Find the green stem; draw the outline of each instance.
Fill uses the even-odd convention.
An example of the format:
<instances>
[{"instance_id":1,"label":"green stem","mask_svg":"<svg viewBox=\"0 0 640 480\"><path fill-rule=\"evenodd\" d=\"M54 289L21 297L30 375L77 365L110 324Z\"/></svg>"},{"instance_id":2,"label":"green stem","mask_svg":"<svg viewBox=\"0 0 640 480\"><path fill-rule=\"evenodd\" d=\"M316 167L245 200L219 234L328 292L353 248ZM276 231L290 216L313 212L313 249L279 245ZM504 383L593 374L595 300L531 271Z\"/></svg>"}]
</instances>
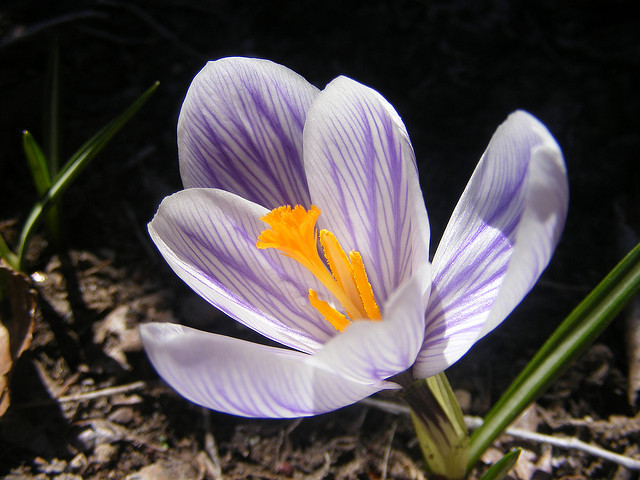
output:
<instances>
[{"instance_id":1,"label":"green stem","mask_svg":"<svg viewBox=\"0 0 640 480\"><path fill-rule=\"evenodd\" d=\"M414 381L403 391L403 397L410 407L411 415L416 433L423 455L425 466L430 473L437 478L455 480L464 478L468 449L468 433L462 412L444 372L426 379Z\"/></svg>"}]
</instances>

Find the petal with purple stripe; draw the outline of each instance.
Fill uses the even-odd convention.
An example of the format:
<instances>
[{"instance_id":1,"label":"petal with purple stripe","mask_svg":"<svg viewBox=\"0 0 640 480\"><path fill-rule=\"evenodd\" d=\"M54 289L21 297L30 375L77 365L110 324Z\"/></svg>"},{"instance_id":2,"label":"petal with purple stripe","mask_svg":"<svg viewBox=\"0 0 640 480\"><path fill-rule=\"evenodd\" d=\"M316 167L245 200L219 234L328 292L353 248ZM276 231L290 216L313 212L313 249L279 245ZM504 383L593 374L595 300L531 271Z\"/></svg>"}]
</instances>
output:
<instances>
[{"instance_id":1,"label":"petal with purple stripe","mask_svg":"<svg viewBox=\"0 0 640 480\"><path fill-rule=\"evenodd\" d=\"M267 212L265 208L228 192L215 189L192 188L184 190L164 199L149 226L150 235L165 259L176 273L197 293L212 304L250 328L275 341L305 352L315 351L336 332L308 302L308 289L312 288L324 295L329 295L311 273L294 261L272 249L260 250L256 247L257 236L266 226L259 218Z\"/></svg>"},{"instance_id":2,"label":"petal with purple stripe","mask_svg":"<svg viewBox=\"0 0 640 480\"><path fill-rule=\"evenodd\" d=\"M285 67L266 60L231 57L208 63L195 77L187 93L178 122L178 145L181 175L185 187L215 187L232 192L270 209L287 204L310 205L302 159L302 133L307 110L319 91L302 77Z\"/></svg>"},{"instance_id":3,"label":"petal with purple stripe","mask_svg":"<svg viewBox=\"0 0 640 480\"><path fill-rule=\"evenodd\" d=\"M526 112L519 111L514 113L498 128L455 209L433 260L434 275L431 296L427 312L425 340L414 369L416 377L425 378L443 370L460 358L477 340L501 323L532 287L548 263L563 228L568 206L568 188L565 166L560 149L550 133L538 120Z\"/></svg>"},{"instance_id":4,"label":"petal with purple stripe","mask_svg":"<svg viewBox=\"0 0 640 480\"><path fill-rule=\"evenodd\" d=\"M393 107L377 92L346 77L339 77L331 82L319 95L309 110L304 130L304 160L312 202L324 211L318 222L335 233L345 250L355 249L361 253L377 300L383 303L396 288L411 278L414 270L428 260L429 227L427 215L419 184L414 154L406 129Z\"/></svg>"},{"instance_id":5,"label":"petal with purple stripe","mask_svg":"<svg viewBox=\"0 0 640 480\"><path fill-rule=\"evenodd\" d=\"M150 323L140 327L143 344L151 362L162 378L187 399L211 409L245 417L286 418L316 415L349 405L385 388L395 388L395 384L384 382L366 385L347 379L325 367L312 356L298 352L260 345L224 336L207 333L179 325L163 323Z\"/></svg>"}]
</instances>

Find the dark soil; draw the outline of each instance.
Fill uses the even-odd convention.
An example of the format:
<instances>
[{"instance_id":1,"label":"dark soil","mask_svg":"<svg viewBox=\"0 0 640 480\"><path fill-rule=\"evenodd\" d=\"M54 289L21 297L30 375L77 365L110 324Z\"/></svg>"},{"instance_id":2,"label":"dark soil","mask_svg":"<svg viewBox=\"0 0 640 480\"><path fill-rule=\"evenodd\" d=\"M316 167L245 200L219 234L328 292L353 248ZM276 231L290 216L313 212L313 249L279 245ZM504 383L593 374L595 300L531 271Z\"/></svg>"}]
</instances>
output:
<instances>
[{"instance_id":1,"label":"dark soil","mask_svg":"<svg viewBox=\"0 0 640 480\"><path fill-rule=\"evenodd\" d=\"M162 84L154 97L64 196L65 247L58 252L40 235L32 244L27 270L38 292L41 309L31 347L18 361L12 380L12 406L0 421L0 476L9 479L200 479L204 478L331 479L423 478L420 456L409 419L359 404L320 417L301 420L249 420L202 410L176 395L157 378L140 347L136 325L148 321L176 321L245 338L254 337L198 299L167 267L146 234L145 226L163 197L180 189L174 131L180 104L192 77L208 60L230 55L259 56L287 65L320 87L341 73L378 89L400 112L412 137L436 245L457 199L496 126L514 109L526 108L548 125L566 154L572 201L564 235L550 266L535 289L502 326L478 344L447 373L468 415L483 415L559 323L624 254L620 234L625 226L638 231L640 196L640 29L630 1L594 2L420 1L290 2L165 0L7 1L0 5L0 131L3 149L0 165L0 231L11 244L36 198L21 148L21 130L28 129L42 142L42 120L47 59L55 42L60 46L63 159L158 79ZM530 411L523 428L579 438L638 459L640 424L628 371L639 353L627 348L628 332L623 318L616 320L591 348ZM516 478L638 478L636 474L596 457L504 436L495 447L503 453L513 444L525 447ZM91 399L77 395L123 385L130 389ZM494 449L483 460L496 461Z\"/></svg>"}]
</instances>

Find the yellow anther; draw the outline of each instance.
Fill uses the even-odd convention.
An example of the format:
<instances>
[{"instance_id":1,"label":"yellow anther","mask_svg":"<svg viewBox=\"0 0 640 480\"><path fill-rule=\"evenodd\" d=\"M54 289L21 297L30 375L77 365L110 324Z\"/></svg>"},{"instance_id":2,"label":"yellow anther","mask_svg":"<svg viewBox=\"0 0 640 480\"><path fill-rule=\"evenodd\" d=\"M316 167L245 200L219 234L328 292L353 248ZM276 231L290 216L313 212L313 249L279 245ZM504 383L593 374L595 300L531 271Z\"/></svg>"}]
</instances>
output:
<instances>
[{"instance_id":1,"label":"yellow anther","mask_svg":"<svg viewBox=\"0 0 640 480\"><path fill-rule=\"evenodd\" d=\"M319 237L324 253L326 259L332 274L339 286L349 298L359 298L358 288L355 282L353 269L348 257L340 245L334 234L324 228L320 233ZM366 311L359 302L355 302L358 307L358 312L348 312L350 317L356 315L360 318L366 318Z\"/></svg>"},{"instance_id":2,"label":"yellow anther","mask_svg":"<svg viewBox=\"0 0 640 480\"><path fill-rule=\"evenodd\" d=\"M351 251L349 256L353 270L353 275L360 297L368 318L372 320L378 320L382 318L377 304L375 300L371 284L369 282L360 253L356 251Z\"/></svg>"},{"instance_id":3,"label":"yellow anther","mask_svg":"<svg viewBox=\"0 0 640 480\"><path fill-rule=\"evenodd\" d=\"M348 319L334 308L327 302L318 299L317 294L314 290L310 289L308 297L312 306L318 310L330 324L340 332L344 331L350 323Z\"/></svg>"},{"instance_id":4,"label":"yellow anther","mask_svg":"<svg viewBox=\"0 0 640 480\"><path fill-rule=\"evenodd\" d=\"M344 251L333 234L327 230L321 230L319 237L329 269L320 257L317 246L318 235L316 224L321 209L313 205L308 211L300 205L279 207L260 218L271 227L260 234L256 245L258 249L274 248L281 251L283 255L295 260L309 270L335 297L345 310L346 316L337 310L327 302L319 299L315 290L309 289L309 300L312 306L318 310L329 323L341 332L349 325L351 320L380 320L381 316L359 252L352 251L348 256Z\"/></svg>"}]
</instances>

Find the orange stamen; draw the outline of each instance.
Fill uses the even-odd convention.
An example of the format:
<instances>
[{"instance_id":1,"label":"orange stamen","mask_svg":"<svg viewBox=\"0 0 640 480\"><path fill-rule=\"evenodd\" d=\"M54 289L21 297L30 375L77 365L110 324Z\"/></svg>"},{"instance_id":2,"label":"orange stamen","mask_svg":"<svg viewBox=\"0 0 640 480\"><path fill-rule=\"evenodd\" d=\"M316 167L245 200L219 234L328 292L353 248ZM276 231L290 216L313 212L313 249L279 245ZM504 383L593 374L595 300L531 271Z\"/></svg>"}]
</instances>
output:
<instances>
[{"instance_id":1,"label":"orange stamen","mask_svg":"<svg viewBox=\"0 0 640 480\"><path fill-rule=\"evenodd\" d=\"M344 331L350 323L348 319L334 308L327 302L318 299L317 294L313 289L309 289L309 298L311 305L319 311L330 324L340 332Z\"/></svg>"},{"instance_id":2,"label":"orange stamen","mask_svg":"<svg viewBox=\"0 0 640 480\"><path fill-rule=\"evenodd\" d=\"M344 331L351 321L363 319L380 320L381 315L368 279L360 252L352 251L347 256L334 234L324 229L317 233L316 224L321 209L313 205L308 211L298 204L294 207L282 205L260 218L271 227L259 235L256 246L260 249L273 248L280 250L282 254L296 261L309 270L335 297L344 309L346 316L325 301L319 299L315 290L309 289L309 300L312 306L317 309L330 324L340 332ZM322 246L327 265L320 257L317 246L318 237Z\"/></svg>"}]
</instances>

